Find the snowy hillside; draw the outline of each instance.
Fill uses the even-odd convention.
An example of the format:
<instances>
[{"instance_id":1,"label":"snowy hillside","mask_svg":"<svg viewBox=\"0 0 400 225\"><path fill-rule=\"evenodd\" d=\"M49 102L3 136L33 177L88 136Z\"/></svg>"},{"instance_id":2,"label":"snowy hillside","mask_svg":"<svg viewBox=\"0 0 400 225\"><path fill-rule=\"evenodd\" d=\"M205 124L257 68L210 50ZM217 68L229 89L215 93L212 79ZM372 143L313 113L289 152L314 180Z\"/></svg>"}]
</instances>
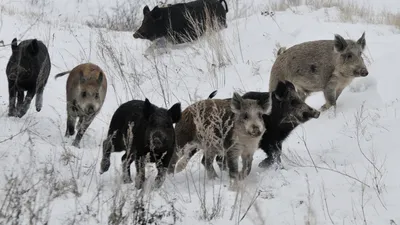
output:
<instances>
[{"instance_id":1,"label":"snowy hillside","mask_svg":"<svg viewBox=\"0 0 400 225\"><path fill-rule=\"evenodd\" d=\"M398 64L400 60L400 15L396 14L400 7L397 1L382 0L353 2L341 1L308 0L309 6L301 5L294 0L288 2L257 0L228 1L228 28L216 34L202 38L196 42L158 50L151 56L150 41L132 39L133 30L119 31L107 29L116 12L135 14L131 26L136 28L142 19L142 8L147 3L151 9L157 1L63 0L1 0L0 5L0 38L6 46L0 48L0 168L0 224L131 224L139 210L135 201L140 193L130 184L121 184L121 153L112 153L111 168L107 173L99 174L102 146L112 115L119 105L128 100L148 98L152 103L169 108L177 102L182 102L182 109L197 100L206 98L212 91L219 90L215 98L229 98L234 91L267 91L271 67L280 46L288 47L306 41L322 39L333 39L335 32L345 38L358 39L365 30L367 46L363 56L369 71L368 77L355 79L338 99L337 116L329 111L297 128L283 144L283 158L284 170L262 169L256 165L266 157L261 150L257 151L251 172L245 181L245 191L236 193L228 190L228 173L222 172L222 181L208 182L198 156L193 158L184 172L168 176L162 188L146 194L145 205L150 215L163 217L153 224L232 224L313 225L336 224L400 225L400 152L398 148L400 133L400 97ZM8 86L5 71L11 52L10 42L15 36L20 40L35 38L42 40L48 47L52 64L51 73L45 90L42 111L36 113L34 103L23 118L8 117ZM73 138L65 138L66 120L65 88L66 76L55 80L53 75L70 69L83 62L94 62L104 70L108 80L108 90L104 106L83 137L80 150L72 146ZM317 93L306 99L309 105L318 109L325 101L321 93ZM136 174L132 163L132 177ZM147 169L156 171L151 164Z\"/></svg>"}]
</instances>

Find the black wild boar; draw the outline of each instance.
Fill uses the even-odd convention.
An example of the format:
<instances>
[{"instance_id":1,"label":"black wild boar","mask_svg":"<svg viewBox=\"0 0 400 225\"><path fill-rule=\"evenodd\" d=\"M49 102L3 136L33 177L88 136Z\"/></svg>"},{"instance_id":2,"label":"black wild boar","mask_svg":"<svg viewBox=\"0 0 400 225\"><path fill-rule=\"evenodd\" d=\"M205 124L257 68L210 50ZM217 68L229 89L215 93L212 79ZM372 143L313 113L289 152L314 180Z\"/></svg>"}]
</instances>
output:
<instances>
[{"instance_id":1,"label":"black wild boar","mask_svg":"<svg viewBox=\"0 0 400 225\"><path fill-rule=\"evenodd\" d=\"M21 117L25 115L29 108L33 97L36 95L35 103L37 112L41 111L43 103L43 92L49 76L51 68L51 63L49 54L47 48L42 41L35 39L23 40L18 46L16 37L14 38L11 44L12 54L6 68L6 73L8 81L9 99L9 109L8 116L14 116ZM23 95L26 90L27 92L26 96Z\"/></svg>"},{"instance_id":2,"label":"black wild boar","mask_svg":"<svg viewBox=\"0 0 400 225\"><path fill-rule=\"evenodd\" d=\"M189 42L198 38L204 33L207 27L211 27L216 30L219 30L227 27L226 20L226 14L228 10L227 4L225 0L198 0L186 3L180 3L160 8L161 7L155 6L151 12L147 4L143 9L143 13L144 17L141 26L133 35L134 38L146 39L152 41L158 38L165 37L172 43L180 43ZM222 2L226 5L224 9Z\"/></svg>"},{"instance_id":3,"label":"black wild boar","mask_svg":"<svg viewBox=\"0 0 400 225\"><path fill-rule=\"evenodd\" d=\"M176 102L169 110L153 105L146 97L145 101L137 100L132 100L123 104L115 111L110 124L107 137L103 143L103 156L100 168L100 174L108 171L110 164L110 153L117 152L126 151L122 158L123 183L131 183L130 165L134 160L137 172L135 182L136 188L141 189L145 180L145 171L146 155L149 155L149 161L156 164L158 172L156 179L156 188L160 188L165 179L165 175L176 147L175 132L173 124L178 122L181 117L181 104Z\"/></svg>"}]
</instances>

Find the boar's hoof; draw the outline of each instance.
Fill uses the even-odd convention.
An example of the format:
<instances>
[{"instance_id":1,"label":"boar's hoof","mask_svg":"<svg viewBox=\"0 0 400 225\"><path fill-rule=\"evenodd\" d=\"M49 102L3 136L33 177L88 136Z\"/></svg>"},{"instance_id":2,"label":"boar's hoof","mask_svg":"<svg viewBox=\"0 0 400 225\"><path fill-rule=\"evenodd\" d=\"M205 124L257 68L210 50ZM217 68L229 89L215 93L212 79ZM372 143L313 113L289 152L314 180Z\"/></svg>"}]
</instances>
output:
<instances>
[{"instance_id":1,"label":"boar's hoof","mask_svg":"<svg viewBox=\"0 0 400 225\"><path fill-rule=\"evenodd\" d=\"M41 107L36 107L36 111L39 112L41 111Z\"/></svg>"},{"instance_id":2,"label":"boar's hoof","mask_svg":"<svg viewBox=\"0 0 400 225\"><path fill-rule=\"evenodd\" d=\"M323 112L327 110L332 106L326 103L320 108L319 112L320 111Z\"/></svg>"},{"instance_id":3,"label":"boar's hoof","mask_svg":"<svg viewBox=\"0 0 400 225\"><path fill-rule=\"evenodd\" d=\"M74 140L72 144L72 146L77 147L75 148L80 148L80 146L79 141L75 140Z\"/></svg>"},{"instance_id":4,"label":"boar's hoof","mask_svg":"<svg viewBox=\"0 0 400 225\"><path fill-rule=\"evenodd\" d=\"M108 159L102 159L100 169L100 174L102 174L107 171L108 171L108 170L110 166L110 160Z\"/></svg>"},{"instance_id":5,"label":"boar's hoof","mask_svg":"<svg viewBox=\"0 0 400 225\"><path fill-rule=\"evenodd\" d=\"M9 110L8 116L11 117L17 117L17 114L15 110Z\"/></svg>"},{"instance_id":6,"label":"boar's hoof","mask_svg":"<svg viewBox=\"0 0 400 225\"><path fill-rule=\"evenodd\" d=\"M259 163L258 167L263 168L268 168L273 164L274 164L275 161L271 158L273 157L269 157L265 159Z\"/></svg>"}]
</instances>

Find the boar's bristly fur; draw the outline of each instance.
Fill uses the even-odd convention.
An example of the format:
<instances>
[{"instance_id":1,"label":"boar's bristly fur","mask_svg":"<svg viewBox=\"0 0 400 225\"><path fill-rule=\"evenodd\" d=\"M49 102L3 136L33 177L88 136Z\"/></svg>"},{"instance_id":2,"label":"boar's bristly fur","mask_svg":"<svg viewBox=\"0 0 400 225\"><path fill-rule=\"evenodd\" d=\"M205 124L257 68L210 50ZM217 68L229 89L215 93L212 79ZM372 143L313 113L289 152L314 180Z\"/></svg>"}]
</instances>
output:
<instances>
[{"instance_id":1,"label":"boar's bristly fur","mask_svg":"<svg viewBox=\"0 0 400 225\"><path fill-rule=\"evenodd\" d=\"M175 132L173 124L178 122L181 117L181 104L177 103L167 110L150 103L148 99L144 101L138 100L132 100L120 105L113 115L109 128L107 137L103 142L103 156L100 169L101 174L109 170L110 164L110 156L112 152L117 152L126 151L122 158L123 183L128 183L132 182L130 168L133 161L135 161L136 169L137 173L135 183L136 188L141 189L145 180L145 165L148 159L152 163L156 163L158 173L155 183L156 188L161 187L165 179L166 173L170 163L171 158L176 148Z\"/></svg>"},{"instance_id":2,"label":"boar's bristly fur","mask_svg":"<svg viewBox=\"0 0 400 225\"><path fill-rule=\"evenodd\" d=\"M43 104L43 94L51 69L51 63L49 54L47 48L42 41L35 39L24 40L18 44L16 38L14 38L11 44L12 54L6 68L6 73L8 81L9 101L9 109L8 116L23 117L27 112L30 106L32 99L36 96L35 103L37 112L41 111ZM25 91L28 93L25 96Z\"/></svg>"},{"instance_id":3,"label":"boar's bristly fur","mask_svg":"<svg viewBox=\"0 0 400 225\"><path fill-rule=\"evenodd\" d=\"M92 63L85 63L77 66L70 71L63 72L56 75L55 79L69 73L66 85L67 115L67 126L65 136L68 137L74 135L75 133L76 120L79 119L77 126L78 131L72 145L79 148L81 140L85 132L101 109L105 99L107 91L107 80L104 73L100 67Z\"/></svg>"},{"instance_id":4,"label":"boar's bristly fur","mask_svg":"<svg viewBox=\"0 0 400 225\"><path fill-rule=\"evenodd\" d=\"M216 30L219 30L227 27L226 20L226 13L229 11L225 0L197 0L191 2L174 4L163 7L155 6L151 11L147 5L143 9L143 14L144 18L140 27L133 35L134 38L146 39L151 41L165 36L171 43L180 43L189 42L198 38L206 31L206 28L211 27ZM226 8L222 5L223 2Z\"/></svg>"},{"instance_id":5,"label":"boar's bristly fur","mask_svg":"<svg viewBox=\"0 0 400 225\"><path fill-rule=\"evenodd\" d=\"M350 40L346 40L341 36L336 34L333 40L320 40L301 43L281 51L272 67L270 76L269 91L271 92L275 90L279 81L289 81L293 83L303 100L313 92L323 91L326 102L319 110L324 111L328 109L332 106L336 109L336 102L345 87L349 85L354 78L359 77L364 77L368 75L368 71L362 57L362 54L366 46L365 33L356 41Z\"/></svg>"},{"instance_id":6,"label":"boar's bristly fur","mask_svg":"<svg viewBox=\"0 0 400 225\"><path fill-rule=\"evenodd\" d=\"M201 149L204 151L205 159L203 163L207 171L207 177L212 180L218 176L212 166L215 156L220 155L227 158L227 164L229 169L230 183L230 188L233 189L237 188L238 180L247 176L250 172L254 153L258 147L258 144L265 130L264 122L262 116L271 112L271 104L269 98L261 100L243 99L240 95L235 92L231 100L217 99L209 99L200 101L193 104L188 107L183 111L181 120L176 126L177 144L183 155L175 165L176 172L182 171L186 166L190 158L197 150ZM238 167L238 157L242 156L243 166L242 170L239 174Z\"/></svg>"}]
</instances>

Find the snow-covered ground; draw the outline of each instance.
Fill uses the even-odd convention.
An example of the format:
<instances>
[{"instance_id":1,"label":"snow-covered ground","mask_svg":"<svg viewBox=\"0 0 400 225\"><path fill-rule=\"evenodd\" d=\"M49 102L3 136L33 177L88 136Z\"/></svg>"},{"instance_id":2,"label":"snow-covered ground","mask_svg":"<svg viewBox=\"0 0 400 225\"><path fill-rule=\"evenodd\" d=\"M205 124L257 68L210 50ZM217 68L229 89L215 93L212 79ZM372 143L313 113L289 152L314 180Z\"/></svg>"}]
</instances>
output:
<instances>
[{"instance_id":1,"label":"snow-covered ground","mask_svg":"<svg viewBox=\"0 0 400 225\"><path fill-rule=\"evenodd\" d=\"M395 26L360 23L344 23L337 8L312 10L309 6L292 7L285 11L276 12L273 17L260 14L271 4L260 1L243 0L237 6L235 1L227 1L230 8L228 28L210 37L159 52L156 57L143 55L151 43L132 38L133 31L121 32L90 28L85 23L117 5L123 5L124 1L93 0L87 1L55 0L24 1L4 0L0 4L0 39L8 46L0 47L0 72L2 76L0 84L0 185L0 224L78 224L133 224L133 217L139 210L135 207L138 193L132 185L120 184L122 153L112 155L112 166L106 174L99 175L102 146L112 115L120 104L133 98L142 99L146 97L155 104L169 107L180 100L183 108L197 99L203 99L217 88L217 98L230 97L234 91L267 91L270 71L278 46L290 46L304 41L333 38L335 32L346 38L358 39L365 30L367 45L364 57L369 70L368 77L355 79L339 98L336 117L329 111L297 128L283 144L285 170L264 170L256 166L266 156L261 150L256 152L252 171L245 181L246 186L243 194L228 191L228 176L224 171L221 181L210 182L204 179L204 170L197 156L190 162L185 172L169 176L161 189L146 195L150 213L164 215L156 224L178 224L239 224L279 224L375 224L400 225L400 190L399 167L400 151L396 148L400 134L400 101L398 66L400 59L399 31ZM9 44L14 37L20 39L38 38L48 46L52 64L51 74L44 93L44 107L38 114L33 105L22 119L8 117L8 91L5 70L11 51ZM65 89L66 76L55 80L54 75L87 61L95 63L104 69L108 80L108 91L104 106L83 137L80 150L71 146L72 140L64 137L66 122ZM400 5L397 1L359 1L360 5L397 11ZM320 92L311 96L306 102L317 109L325 102ZM141 11L145 2L152 7L156 1L138 2L138 23L142 20ZM134 163L131 170L135 177ZM150 164L148 170L155 170Z\"/></svg>"}]
</instances>

